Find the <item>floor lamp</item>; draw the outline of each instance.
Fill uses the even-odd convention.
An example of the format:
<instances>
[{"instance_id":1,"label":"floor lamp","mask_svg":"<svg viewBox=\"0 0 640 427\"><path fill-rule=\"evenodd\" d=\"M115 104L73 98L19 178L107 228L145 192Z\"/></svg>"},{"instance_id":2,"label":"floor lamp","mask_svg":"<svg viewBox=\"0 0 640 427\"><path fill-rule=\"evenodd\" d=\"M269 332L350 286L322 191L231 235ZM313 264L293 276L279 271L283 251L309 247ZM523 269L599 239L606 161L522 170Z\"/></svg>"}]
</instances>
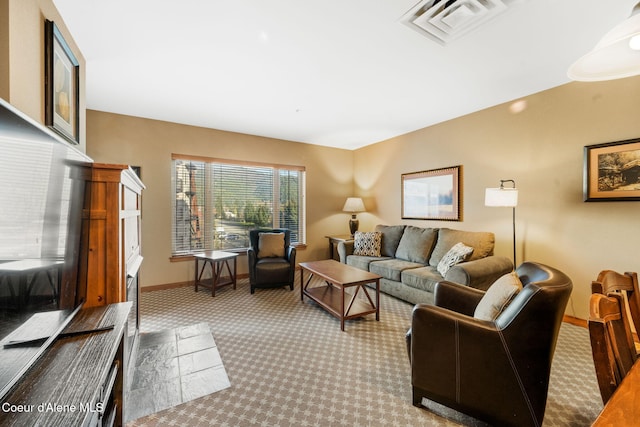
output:
<instances>
[{"instance_id":1,"label":"floor lamp","mask_svg":"<svg viewBox=\"0 0 640 427\"><path fill-rule=\"evenodd\" d=\"M513 258L514 268L516 265L516 243L515 220L515 208L518 202L518 191L515 185L515 181L510 179L508 180L500 180L500 188L486 188L485 193L485 206L498 207L512 207L513 213L512 228L513 226ZM513 187L505 187L504 183L511 183Z\"/></svg>"}]
</instances>

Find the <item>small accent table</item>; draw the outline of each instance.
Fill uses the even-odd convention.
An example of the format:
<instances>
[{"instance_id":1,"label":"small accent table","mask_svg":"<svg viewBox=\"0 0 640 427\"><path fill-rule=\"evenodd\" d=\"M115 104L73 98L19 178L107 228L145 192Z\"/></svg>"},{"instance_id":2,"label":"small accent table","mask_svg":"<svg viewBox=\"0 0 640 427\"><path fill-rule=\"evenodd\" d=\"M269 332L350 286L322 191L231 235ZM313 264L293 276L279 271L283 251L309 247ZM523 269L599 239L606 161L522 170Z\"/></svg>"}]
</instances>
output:
<instances>
[{"instance_id":1,"label":"small accent table","mask_svg":"<svg viewBox=\"0 0 640 427\"><path fill-rule=\"evenodd\" d=\"M344 331L344 324L345 320L361 317L365 315L375 313L377 322L379 319L380 295L380 280L381 276L352 267L334 260L321 260L323 261L304 262L299 264L301 268L300 280L301 286L301 302L305 295L317 303L331 314L340 319L341 330ZM325 280L327 286L318 286L310 288L309 284L315 274ZM375 283L375 304L364 285L369 283ZM368 301L355 299L361 289ZM351 287L356 288L352 295L344 290ZM305 271L310 274L305 284L303 276ZM349 302L345 300L350 297Z\"/></svg>"},{"instance_id":2,"label":"small accent table","mask_svg":"<svg viewBox=\"0 0 640 427\"><path fill-rule=\"evenodd\" d=\"M196 292L198 291L198 287L202 286L211 290L212 296L214 298L216 289L223 286L232 284L234 289L236 289L237 263L236 259L238 255L237 253L218 251L207 251L194 255L195 263L195 279L194 283ZM207 264L211 266L212 277L209 279L201 279ZM226 266L228 276L221 277ZM229 260L233 260L233 271L229 264ZM201 268L198 267L201 260L203 263Z\"/></svg>"},{"instance_id":3,"label":"small accent table","mask_svg":"<svg viewBox=\"0 0 640 427\"><path fill-rule=\"evenodd\" d=\"M335 259L334 256L335 253L334 246L337 246L340 242L344 242L353 241L354 239L352 235L347 234L345 235L331 235L325 236L329 241L329 251L330 255L329 259Z\"/></svg>"}]
</instances>

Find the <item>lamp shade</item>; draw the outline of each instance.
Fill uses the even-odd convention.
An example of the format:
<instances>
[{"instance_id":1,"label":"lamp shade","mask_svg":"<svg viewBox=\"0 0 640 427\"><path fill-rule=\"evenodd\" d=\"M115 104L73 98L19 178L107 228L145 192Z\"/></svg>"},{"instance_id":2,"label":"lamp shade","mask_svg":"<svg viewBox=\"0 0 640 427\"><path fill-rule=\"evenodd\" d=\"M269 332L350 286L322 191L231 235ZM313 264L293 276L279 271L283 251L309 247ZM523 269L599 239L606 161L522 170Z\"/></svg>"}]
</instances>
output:
<instances>
[{"instance_id":1,"label":"lamp shade","mask_svg":"<svg viewBox=\"0 0 640 427\"><path fill-rule=\"evenodd\" d=\"M500 207L513 207L517 206L518 198L518 190L514 188L486 188L485 193L485 206Z\"/></svg>"},{"instance_id":2,"label":"lamp shade","mask_svg":"<svg viewBox=\"0 0 640 427\"><path fill-rule=\"evenodd\" d=\"M569 68L568 73L569 78L579 81L600 81L628 77L640 74L640 48L637 44L640 38L640 2L634 8L631 16L608 32L591 51L579 59Z\"/></svg>"},{"instance_id":3,"label":"lamp shade","mask_svg":"<svg viewBox=\"0 0 640 427\"><path fill-rule=\"evenodd\" d=\"M364 204L361 198L353 197L349 197L346 201L343 208L343 211L348 212L364 212L365 210Z\"/></svg>"}]
</instances>

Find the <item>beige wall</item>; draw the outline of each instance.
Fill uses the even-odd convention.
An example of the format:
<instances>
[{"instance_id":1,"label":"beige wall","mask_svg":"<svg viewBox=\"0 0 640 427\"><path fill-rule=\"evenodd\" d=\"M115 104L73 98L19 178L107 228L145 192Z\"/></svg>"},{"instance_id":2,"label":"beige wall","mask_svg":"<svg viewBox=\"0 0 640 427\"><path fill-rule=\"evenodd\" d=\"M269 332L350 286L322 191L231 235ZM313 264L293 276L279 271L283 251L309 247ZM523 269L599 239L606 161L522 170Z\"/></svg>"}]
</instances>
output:
<instances>
[{"instance_id":1,"label":"beige wall","mask_svg":"<svg viewBox=\"0 0 640 427\"><path fill-rule=\"evenodd\" d=\"M591 282L601 270L640 271L640 252L637 248L640 237L640 203L634 202L584 203L582 195L583 163L583 146L640 137L640 77L602 83L572 83L526 97L528 108L519 114L510 113L509 104L498 106L355 151L354 176L357 193L365 197L367 205L376 207L375 213L360 214L361 228L368 229L379 223L403 223L421 226L444 226L461 229L491 231L496 233L496 254L512 257L511 209L484 207L484 188L499 186L499 179L514 179L520 191L516 217L518 262L534 260L555 266L569 274L574 282L574 292L566 313L584 319L588 318L588 302ZM464 216L462 222L420 221L401 221L400 175L404 173L445 167L463 165L463 190Z\"/></svg>"},{"instance_id":2,"label":"beige wall","mask_svg":"<svg viewBox=\"0 0 640 427\"><path fill-rule=\"evenodd\" d=\"M0 0L0 96L26 114L41 123L45 122L44 90L45 62L44 53L45 19L54 21L77 58L80 66L80 144L76 147L81 151L86 151L85 82L85 60L70 34L51 0Z\"/></svg>"},{"instance_id":3,"label":"beige wall","mask_svg":"<svg viewBox=\"0 0 640 427\"><path fill-rule=\"evenodd\" d=\"M140 166L142 179L147 187L143 194L142 215L142 248L144 259L141 274L141 286L148 286L178 283L193 280L194 262L170 262L171 244L171 153L220 158L306 166L307 194L306 207L308 248L298 250L297 261L328 258L328 242L323 236L333 233L343 234L348 232L348 215L340 211L345 201L353 192L353 153L350 151L234 133L88 110L87 154L97 162L129 164ZM238 260L239 273L246 273L246 257L242 256Z\"/></svg>"},{"instance_id":4,"label":"beige wall","mask_svg":"<svg viewBox=\"0 0 640 427\"><path fill-rule=\"evenodd\" d=\"M90 111L85 114L85 62L51 0L0 0L0 96L40 122L44 122L44 19L51 19L58 25L81 64L80 107L81 124L79 148L100 162L127 163L141 166L146 189L143 203L143 249L145 257L142 273L142 286L180 282L192 279L192 263L170 263L170 176L170 155L174 152L186 154L302 165L307 167L307 185L308 249L299 252L300 260L326 257L326 233L345 233L348 216L340 211L345 198L355 193L364 196L368 212L360 214L361 229L369 229L377 223L399 223L495 231L497 239L496 253L511 257L511 213L509 209L483 207L484 188L496 186L499 179L515 179L520 190L520 202L517 210L518 260L538 260L558 267L573 277L575 289L567 313L586 319L590 283L599 271L606 268L637 271L639 261L635 243L640 238L640 227L636 226L639 204L630 202L583 203L582 198L583 146L640 137L640 77L601 83L572 83L527 97L528 108L519 114L512 114L505 104L380 143L353 152ZM462 164L464 171L464 217L462 222L402 221L400 217L400 175L404 173Z\"/></svg>"}]
</instances>

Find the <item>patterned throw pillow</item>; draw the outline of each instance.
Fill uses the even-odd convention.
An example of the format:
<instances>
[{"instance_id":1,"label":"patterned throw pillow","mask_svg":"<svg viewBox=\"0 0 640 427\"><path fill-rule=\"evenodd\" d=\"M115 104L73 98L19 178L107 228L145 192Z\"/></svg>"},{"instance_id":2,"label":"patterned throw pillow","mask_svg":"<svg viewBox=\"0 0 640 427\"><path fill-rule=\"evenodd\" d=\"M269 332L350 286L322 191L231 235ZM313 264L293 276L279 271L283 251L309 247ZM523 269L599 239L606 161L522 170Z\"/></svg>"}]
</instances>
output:
<instances>
[{"instance_id":1,"label":"patterned throw pillow","mask_svg":"<svg viewBox=\"0 0 640 427\"><path fill-rule=\"evenodd\" d=\"M523 285L515 272L511 272L506 274L495 281L489 288L476 307L474 317L481 320L494 321L522 289Z\"/></svg>"},{"instance_id":2,"label":"patterned throw pillow","mask_svg":"<svg viewBox=\"0 0 640 427\"><path fill-rule=\"evenodd\" d=\"M467 246L460 242L456 244L446 253L438 264L437 267L438 272L444 277L450 268L455 265L463 261L473 252L474 248Z\"/></svg>"},{"instance_id":3,"label":"patterned throw pillow","mask_svg":"<svg viewBox=\"0 0 640 427\"><path fill-rule=\"evenodd\" d=\"M380 257L381 241L381 233L376 231L372 232L361 232L357 231L354 235L354 255L369 256Z\"/></svg>"}]
</instances>

